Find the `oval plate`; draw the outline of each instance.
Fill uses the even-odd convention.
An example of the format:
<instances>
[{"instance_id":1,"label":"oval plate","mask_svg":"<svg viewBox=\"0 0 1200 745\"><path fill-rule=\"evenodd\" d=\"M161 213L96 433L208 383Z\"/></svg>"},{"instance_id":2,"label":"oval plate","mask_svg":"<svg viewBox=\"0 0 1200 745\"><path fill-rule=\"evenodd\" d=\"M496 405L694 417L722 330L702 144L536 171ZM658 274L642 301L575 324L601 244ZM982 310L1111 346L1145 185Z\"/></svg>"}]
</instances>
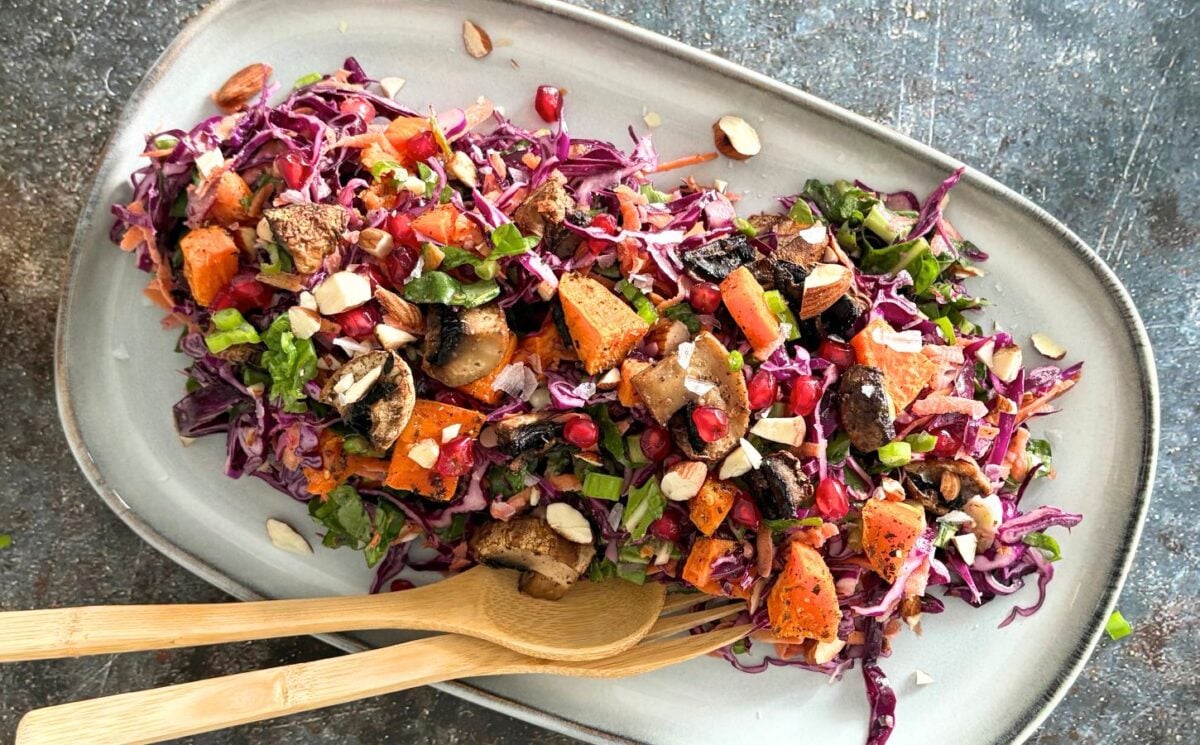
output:
<instances>
[{"instance_id":1,"label":"oval plate","mask_svg":"<svg viewBox=\"0 0 1200 745\"><path fill-rule=\"evenodd\" d=\"M74 238L58 322L56 349L57 392L62 421L77 460L100 496L145 540L193 572L241 599L363 592L372 576L355 552L323 550L304 558L273 549L262 528L267 517L286 519L319 546L305 509L256 480L230 481L222 475L223 440L208 438L183 448L173 430L170 406L182 395L182 358L173 352L176 334L159 328L160 312L141 299L147 277L108 241L109 204L126 197L146 131L189 124L214 112L207 97L232 71L252 61L269 61L284 84L313 70L331 71L352 53L372 75L407 77L402 99L416 106L462 105L485 93L519 121L534 122L531 102L534 86L549 81L570 89L568 113L574 132L628 143L626 128L652 109L664 120L654 139L664 159L711 148L709 127L720 115L737 112L758 128L766 147L760 156L741 164L719 159L697 173L725 179L755 208L768 207L775 194L795 193L806 178L861 178L877 188L927 192L959 164L955 160L854 114L705 53L595 13L543 0L410 3L221 0L206 8L175 40L137 89L108 144ZM1151 489L1157 448L1157 387L1148 340L1130 299L1108 268L1073 234L1032 203L970 169L953 192L948 214L960 230L993 256L976 290L997 302L994 316L1023 339L1038 329L1068 344L1072 359L1086 359L1084 380L1064 401L1065 411L1035 426L1054 441L1058 480L1038 484L1026 499L1083 512L1086 520L1062 543L1066 554L1042 612L997 631L1011 604L1000 600L978 610L952 600L945 614L925 618L925 637L904 634L884 665L900 694L894 745L923 742L930 732L953 730L960 745L1021 741L1046 716L1080 670L1098 638L1134 554ZM858 672L834 686L818 675L783 668L744 676L717 659L621 681L572 680L569 685L544 677L497 678L443 686L449 692L582 739L668 742L737 741L821 731L823 743L859 743L864 739L868 712ZM463 53L459 27L466 17L481 23L499 44L491 57L476 61ZM345 651L397 637L328 637ZM933 676L937 685L916 689L911 679L918 668ZM1015 597L1027 605L1031 587Z\"/></svg>"}]
</instances>

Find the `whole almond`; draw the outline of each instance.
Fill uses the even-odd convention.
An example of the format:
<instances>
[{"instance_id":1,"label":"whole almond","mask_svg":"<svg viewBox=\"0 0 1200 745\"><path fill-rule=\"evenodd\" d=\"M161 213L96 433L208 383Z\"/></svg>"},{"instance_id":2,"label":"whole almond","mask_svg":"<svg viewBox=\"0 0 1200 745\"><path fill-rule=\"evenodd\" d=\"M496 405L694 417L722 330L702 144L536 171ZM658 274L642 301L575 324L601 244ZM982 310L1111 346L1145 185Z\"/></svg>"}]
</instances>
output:
<instances>
[{"instance_id":1,"label":"whole almond","mask_svg":"<svg viewBox=\"0 0 1200 745\"><path fill-rule=\"evenodd\" d=\"M479 59L487 56L493 50L493 45L489 35L483 28L468 20L463 22L462 31L463 43L468 54L474 58Z\"/></svg>"},{"instance_id":2,"label":"whole almond","mask_svg":"<svg viewBox=\"0 0 1200 745\"><path fill-rule=\"evenodd\" d=\"M217 106L227 113L233 113L244 108L254 96L262 91L265 83L272 73L272 68L264 63L254 63L243 68L232 75L212 97Z\"/></svg>"},{"instance_id":3,"label":"whole almond","mask_svg":"<svg viewBox=\"0 0 1200 745\"><path fill-rule=\"evenodd\" d=\"M757 131L742 118L737 116L728 115L720 118L712 127L715 148L727 157L738 160L745 160L759 153L761 149L761 144Z\"/></svg>"},{"instance_id":4,"label":"whole almond","mask_svg":"<svg viewBox=\"0 0 1200 745\"><path fill-rule=\"evenodd\" d=\"M851 271L841 264L815 264L804 282L800 320L806 320L815 317L832 306L848 291L852 282Z\"/></svg>"},{"instance_id":5,"label":"whole almond","mask_svg":"<svg viewBox=\"0 0 1200 745\"><path fill-rule=\"evenodd\" d=\"M388 317L390 324L413 335L423 335L425 326L422 313L418 306L405 300L396 294L382 287L377 287L373 295Z\"/></svg>"}]
</instances>

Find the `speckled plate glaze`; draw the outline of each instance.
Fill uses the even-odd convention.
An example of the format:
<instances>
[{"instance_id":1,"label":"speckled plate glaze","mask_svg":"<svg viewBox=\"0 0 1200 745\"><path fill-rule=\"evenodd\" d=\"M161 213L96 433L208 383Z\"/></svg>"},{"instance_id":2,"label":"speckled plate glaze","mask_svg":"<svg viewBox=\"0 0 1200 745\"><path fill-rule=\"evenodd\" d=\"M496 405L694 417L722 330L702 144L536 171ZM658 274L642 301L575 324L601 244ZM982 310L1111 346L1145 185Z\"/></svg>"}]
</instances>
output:
<instances>
[{"instance_id":1,"label":"speckled plate glaze","mask_svg":"<svg viewBox=\"0 0 1200 745\"><path fill-rule=\"evenodd\" d=\"M358 553L320 549L309 558L274 550L262 529L267 516L286 519L319 545L304 508L255 480L231 481L222 476L223 440L213 437L183 448L173 430L170 405L181 396L183 359L173 352L176 334L159 328L160 313L141 299L146 278L107 238L110 203L128 197L127 174L137 167L145 133L166 126L186 126L213 111L207 97L233 70L253 61L269 61L284 84L312 70L331 71L352 53L370 74L407 77L403 99L415 105L460 105L485 93L521 121L532 121L532 90L549 81L570 89L568 113L574 132L626 142L626 128L652 109L664 120L654 138L665 159L708 148L710 123L723 113L739 113L758 127L764 153L748 162L714 161L699 174L726 179L754 208L769 206L772 195L796 191L805 177L856 177L885 190L909 188L925 194L959 163L870 121L730 63L619 21L547 0L438 2L219 0L199 15L164 53L133 96L105 152L75 236L57 327L57 393L63 424L79 464L100 495L145 540L204 579L243 599L363 592L371 578ZM952 600L945 614L926 618L924 637L904 634L886 665L900 696L893 745L922 742L938 731L959 745L1021 742L1064 694L1096 643L1134 555L1154 476L1158 424L1157 386L1148 340L1128 295L1093 251L1041 209L985 176L969 170L953 192L949 214L958 228L993 256L977 289L998 303L992 315L1021 339L1038 329L1067 344L1071 358L1087 360L1083 382L1064 400L1064 412L1035 425L1055 442L1057 481L1037 484L1026 499L1084 512L1085 521L1062 541L1065 555L1041 613L997 631L1010 603L998 601L978 611ZM855 744L864 740L868 711L858 671L832 686L821 676L785 668L747 676L712 658L685 666L623 681L558 680L539 676L485 679L443 686L448 692L585 740L675 743L766 741L770 738ZM484 25L498 46L481 62L464 55L459 34L464 17ZM397 638L382 635L327 638L346 651ZM929 673L937 683L917 690L912 681L916 668ZM1032 587L1015 597L1027 604Z\"/></svg>"}]
</instances>

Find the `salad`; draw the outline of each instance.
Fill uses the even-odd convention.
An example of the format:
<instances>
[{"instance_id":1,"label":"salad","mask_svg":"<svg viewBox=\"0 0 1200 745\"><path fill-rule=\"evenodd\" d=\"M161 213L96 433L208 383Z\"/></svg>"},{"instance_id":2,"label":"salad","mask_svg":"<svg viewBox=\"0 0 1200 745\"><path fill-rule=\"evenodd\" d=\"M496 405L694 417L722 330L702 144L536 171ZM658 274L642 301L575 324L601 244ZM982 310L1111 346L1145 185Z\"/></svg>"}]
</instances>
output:
<instances>
[{"instance_id":1,"label":"salad","mask_svg":"<svg viewBox=\"0 0 1200 745\"><path fill-rule=\"evenodd\" d=\"M305 76L277 103L266 64L241 69L213 97L223 111L192 127L151 134L128 202L114 206L112 237L152 277L144 293L162 308L191 364L174 416L180 437L224 436L228 477L256 477L306 505L327 546L359 550L376 573L372 592L406 589L415 571L459 572L477 563L520 567L523 592L559 599L581 578L668 583L675 589L744 600L754 634L720 653L741 671L792 665L836 676L859 667L871 706L868 743L885 743L894 726L895 695L880 665L897 635L942 609L946 595L979 607L1036 579L1036 601L1013 609L1001 626L1040 608L1061 550L1048 528L1075 526L1082 516L1022 501L1035 480L1055 477L1049 444L1030 429L1080 378L1081 364L1026 366L1016 339L973 314L987 303L964 286L986 258L942 213L960 169L922 201L909 191L884 193L861 182L808 180L769 213L740 215L733 187L680 174L717 152L662 161L650 137L631 128L628 148L568 133L561 90L540 86L534 104L545 126L521 127L486 99L437 112L399 104L396 79L371 80L352 57L334 74ZM714 144L726 156L744 159L759 151L757 135L741 117L726 116L714 126ZM1066 350L1036 334L1038 352L1060 360Z\"/></svg>"}]
</instances>

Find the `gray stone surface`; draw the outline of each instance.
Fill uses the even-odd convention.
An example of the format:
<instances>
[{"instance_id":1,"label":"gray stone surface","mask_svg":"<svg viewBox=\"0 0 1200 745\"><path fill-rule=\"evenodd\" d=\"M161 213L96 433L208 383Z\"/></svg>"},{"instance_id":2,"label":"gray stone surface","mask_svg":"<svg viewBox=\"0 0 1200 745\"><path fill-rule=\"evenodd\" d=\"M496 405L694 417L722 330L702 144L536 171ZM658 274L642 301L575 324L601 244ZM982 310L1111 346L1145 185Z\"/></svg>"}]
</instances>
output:
<instances>
[{"instance_id":1,"label":"gray stone surface","mask_svg":"<svg viewBox=\"0 0 1200 745\"><path fill-rule=\"evenodd\" d=\"M622 1L592 0L583 4L700 47L805 89L932 144L1031 197L1094 245L1130 288L1154 342L1163 392L1162 462L1137 566L1119 604L1138 630L1123 642L1102 641L1080 680L1034 739L1037 745L1200 742L1200 656L1194 643L1200 581L1197 443L1200 407L1192 381L1200 371L1200 304L1192 287L1200 243L1198 154L1200 150L1200 12L1195 2L1005 0L977 5L940 0L913 2ZM69 456L53 405L51 356L55 305L67 247L93 162L125 100L153 59L201 4L195 0L90 0L56 3L0 0L0 350L0 400L8 414L0 422L0 533L12 534L12 547L0 551L0 606L9 609L85 603L220 601L223 596L145 546L93 495ZM303 639L215 648L0 667L0 740L9 740L21 713L32 707L328 655L322 643ZM331 742L562 743L562 738L426 689L197 738L197 743Z\"/></svg>"}]
</instances>

